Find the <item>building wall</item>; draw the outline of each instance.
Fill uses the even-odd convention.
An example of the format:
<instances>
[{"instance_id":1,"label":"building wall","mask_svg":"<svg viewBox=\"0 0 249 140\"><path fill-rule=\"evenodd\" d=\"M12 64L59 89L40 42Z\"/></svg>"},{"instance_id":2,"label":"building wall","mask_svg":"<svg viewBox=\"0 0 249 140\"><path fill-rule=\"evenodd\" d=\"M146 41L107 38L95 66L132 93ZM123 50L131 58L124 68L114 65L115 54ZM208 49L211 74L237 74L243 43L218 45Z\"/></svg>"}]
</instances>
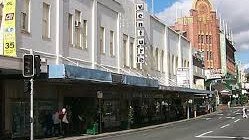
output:
<instances>
[{"instance_id":1,"label":"building wall","mask_svg":"<svg viewBox=\"0 0 249 140\"><path fill-rule=\"evenodd\" d=\"M62 1L58 0L42 0L30 1L30 7L28 23L28 30L21 30L21 13L23 10L23 0L17 0L17 20L16 18L17 49L18 57L22 57L23 54L28 53L32 49L35 54L41 55L42 61L46 61L48 65L53 64L64 64L77 65L83 67L103 70L134 75L140 75L147 76L148 74L157 78L171 79L171 77L175 77L177 67L185 67L189 65L190 60L188 51L190 46L188 41L177 33L170 29L158 19L148 12L146 3L144 3L145 8L144 17L146 48L152 48L146 52L148 57L146 61L147 65L144 66L145 71L141 71L137 68L136 61L136 23L135 21L136 15L135 11L136 3L140 3L144 1L136 1L136 2L128 0L121 1L101 0L73 0L75 1L66 0ZM87 23L87 42L86 48L79 48L76 44L76 29L75 25L76 17L76 10L80 12L80 26L81 30L84 19ZM42 38L42 31L43 3L49 4L50 15L49 38ZM100 27L105 27L105 53L103 54L99 53L100 47L99 37L100 31ZM110 56L110 30L114 31L114 44L115 56ZM127 36L127 41L128 47L133 41L133 51L129 46L126 50L122 43L125 35ZM125 50L127 54L127 64L124 64L124 58L123 53ZM133 67L129 59L129 56L132 51L133 54ZM72 15L72 21L69 21L69 14ZM70 32L70 28L72 28L71 34Z\"/></svg>"},{"instance_id":2,"label":"building wall","mask_svg":"<svg viewBox=\"0 0 249 140\"><path fill-rule=\"evenodd\" d=\"M219 27L218 20L216 14L213 10L213 9L212 5L210 1L194 1L193 4L193 9L190 10L190 17L186 17L180 18L173 28L176 30L180 30L186 32L187 36L187 37L191 42L192 46L200 51L204 51L205 53L205 68L208 69L220 69L221 67L220 48L220 44ZM210 42L212 43L206 43L210 41L206 39L206 36L211 36L212 41ZM202 43L201 39L203 35L204 40ZM211 52L212 54L209 53Z\"/></svg>"}]
</instances>

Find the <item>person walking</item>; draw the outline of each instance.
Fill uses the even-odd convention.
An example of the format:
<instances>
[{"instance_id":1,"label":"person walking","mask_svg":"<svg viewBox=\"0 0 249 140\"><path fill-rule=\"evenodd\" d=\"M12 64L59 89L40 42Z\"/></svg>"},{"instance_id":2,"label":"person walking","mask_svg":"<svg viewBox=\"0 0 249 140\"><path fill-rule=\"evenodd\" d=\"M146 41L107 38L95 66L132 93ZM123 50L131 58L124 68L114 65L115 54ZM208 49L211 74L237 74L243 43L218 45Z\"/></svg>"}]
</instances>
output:
<instances>
[{"instance_id":1,"label":"person walking","mask_svg":"<svg viewBox=\"0 0 249 140\"><path fill-rule=\"evenodd\" d=\"M60 116L62 124L62 132L63 136L67 136L68 135L69 123L68 119L67 112L66 108L63 108Z\"/></svg>"},{"instance_id":2,"label":"person walking","mask_svg":"<svg viewBox=\"0 0 249 140\"><path fill-rule=\"evenodd\" d=\"M247 114L247 110L245 106L244 105L242 110L243 116L243 118L248 118Z\"/></svg>"},{"instance_id":3,"label":"person walking","mask_svg":"<svg viewBox=\"0 0 249 140\"><path fill-rule=\"evenodd\" d=\"M59 136L60 134L60 125L61 121L59 117L59 110L58 110L53 114L52 119L53 117L54 130L53 128L54 131L53 132L54 136Z\"/></svg>"}]
</instances>

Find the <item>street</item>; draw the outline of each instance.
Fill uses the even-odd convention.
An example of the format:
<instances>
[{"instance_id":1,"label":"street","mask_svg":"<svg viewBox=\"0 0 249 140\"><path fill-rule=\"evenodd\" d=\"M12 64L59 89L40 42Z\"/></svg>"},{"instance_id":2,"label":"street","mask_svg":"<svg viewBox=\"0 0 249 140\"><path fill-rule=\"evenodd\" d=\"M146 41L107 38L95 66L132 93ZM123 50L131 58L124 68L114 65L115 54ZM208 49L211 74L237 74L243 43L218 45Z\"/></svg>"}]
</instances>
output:
<instances>
[{"instance_id":1,"label":"street","mask_svg":"<svg viewBox=\"0 0 249 140\"><path fill-rule=\"evenodd\" d=\"M209 140L220 139L224 140L229 139L239 139L237 140L245 139L249 139L249 119L242 118L241 112L241 108L234 109L230 109L226 111L205 117L200 118L193 120L170 125L150 130L142 131L114 136L99 138L96 140Z\"/></svg>"}]
</instances>

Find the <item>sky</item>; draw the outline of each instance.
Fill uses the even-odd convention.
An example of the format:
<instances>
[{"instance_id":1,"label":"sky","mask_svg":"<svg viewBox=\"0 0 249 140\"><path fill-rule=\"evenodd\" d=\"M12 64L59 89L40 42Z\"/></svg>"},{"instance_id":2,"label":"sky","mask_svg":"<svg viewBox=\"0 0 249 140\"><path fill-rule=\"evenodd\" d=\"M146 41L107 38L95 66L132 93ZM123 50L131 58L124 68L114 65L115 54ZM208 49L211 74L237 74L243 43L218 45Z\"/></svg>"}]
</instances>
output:
<instances>
[{"instance_id":1,"label":"sky","mask_svg":"<svg viewBox=\"0 0 249 140\"><path fill-rule=\"evenodd\" d=\"M228 25L233 32L234 36L236 52L236 61L239 61L247 67L249 68L249 15L248 17L249 10L248 6L249 4L249 0L210 0L213 1L214 7L225 21L229 24ZM194 0L154 0L154 11L155 15L165 22L168 25L173 25L176 18L176 14L178 16L187 16L189 15L189 11L192 7L192 1ZM151 6L151 1L153 0L147 0L149 7Z\"/></svg>"}]
</instances>

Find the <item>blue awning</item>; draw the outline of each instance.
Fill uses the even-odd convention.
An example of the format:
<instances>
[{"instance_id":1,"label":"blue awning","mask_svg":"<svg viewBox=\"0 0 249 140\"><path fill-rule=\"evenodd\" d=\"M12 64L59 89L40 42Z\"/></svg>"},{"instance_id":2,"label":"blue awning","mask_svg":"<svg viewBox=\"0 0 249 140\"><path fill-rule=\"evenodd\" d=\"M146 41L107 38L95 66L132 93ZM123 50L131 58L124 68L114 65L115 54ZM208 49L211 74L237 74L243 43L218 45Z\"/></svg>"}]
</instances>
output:
<instances>
[{"instance_id":1,"label":"blue awning","mask_svg":"<svg viewBox=\"0 0 249 140\"><path fill-rule=\"evenodd\" d=\"M120 84L135 86L146 87L157 87L158 89L159 84L158 80L151 79L149 78L139 77L128 75L115 74L113 73L99 70L93 69L84 68L70 65L60 64L62 65L49 65L49 78L52 79L63 79L88 80L93 81L106 82L115 84L119 83Z\"/></svg>"},{"instance_id":2,"label":"blue awning","mask_svg":"<svg viewBox=\"0 0 249 140\"><path fill-rule=\"evenodd\" d=\"M129 85L139 86L146 87L159 87L159 83L158 80L157 80L146 78L133 76L125 75L124 78L123 83Z\"/></svg>"},{"instance_id":3,"label":"blue awning","mask_svg":"<svg viewBox=\"0 0 249 140\"><path fill-rule=\"evenodd\" d=\"M49 65L49 78L52 79L67 79L84 80L88 80L104 82L110 82L111 84L112 80L111 73L109 72L102 71L93 69L89 69L75 66L70 65L66 65L62 64L63 65Z\"/></svg>"},{"instance_id":4,"label":"blue awning","mask_svg":"<svg viewBox=\"0 0 249 140\"><path fill-rule=\"evenodd\" d=\"M215 91L201 90L193 89L180 87L168 86L166 86L160 85L159 88L161 90L169 91L182 92L186 93L199 94L199 95L202 94L213 94L214 92Z\"/></svg>"}]
</instances>

